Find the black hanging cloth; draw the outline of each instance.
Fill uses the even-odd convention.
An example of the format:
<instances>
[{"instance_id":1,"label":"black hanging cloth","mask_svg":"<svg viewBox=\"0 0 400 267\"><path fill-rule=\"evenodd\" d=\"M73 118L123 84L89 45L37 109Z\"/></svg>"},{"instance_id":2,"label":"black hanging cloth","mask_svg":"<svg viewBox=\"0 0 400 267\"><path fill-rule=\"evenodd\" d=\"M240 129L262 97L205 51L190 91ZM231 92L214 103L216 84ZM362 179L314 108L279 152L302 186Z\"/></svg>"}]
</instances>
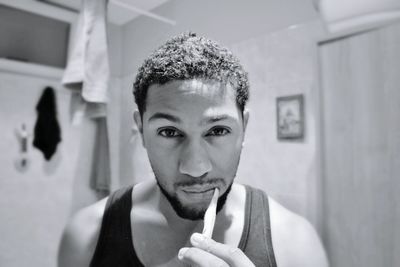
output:
<instances>
[{"instance_id":1,"label":"black hanging cloth","mask_svg":"<svg viewBox=\"0 0 400 267\"><path fill-rule=\"evenodd\" d=\"M37 148L42 151L44 156L46 160L50 160L56 151L57 146L61 139L61 133L59 124L57 120L57 113L55 97L54 89L50 87L46 87L43 92L37 105L36 108L38 114L37 119L34 130L34 136L33 145Z\"/></svg>"}]
</instances>

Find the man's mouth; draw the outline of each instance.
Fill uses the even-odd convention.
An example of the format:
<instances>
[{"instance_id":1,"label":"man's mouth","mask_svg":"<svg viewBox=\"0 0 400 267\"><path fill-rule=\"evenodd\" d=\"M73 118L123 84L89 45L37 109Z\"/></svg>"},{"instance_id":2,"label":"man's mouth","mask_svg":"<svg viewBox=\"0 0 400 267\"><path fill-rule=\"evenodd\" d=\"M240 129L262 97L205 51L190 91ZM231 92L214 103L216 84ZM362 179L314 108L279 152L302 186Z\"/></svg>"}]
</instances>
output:
<instances>
[{"instance_id":1,"label":"man's mouth","mask_svg":"<svg viewBox=\"0 0 400 267\"><path fill-rule=\"evenodd\" d=\"M215 185L193 185L191 186L187 186L181 187L181 192L183 192L182 196L189 203L193 201L198 202L204 202L204 204L210 203L209 202L213 195L214 191L217 186Z\"/></svg>"},{"instance_id":2,"label":"man's mouth","mask_svg":"<svg viewBox=\"0 0 400 267\"><path fill-rule=\"evenodd\" d=\"M205 186L201 185L203 186L194 186L182 187L182 191L186 192L184 193L196 194L213 193L214 189L218 186L212 185L214 186Z\"/></svg>"}]
</instances>

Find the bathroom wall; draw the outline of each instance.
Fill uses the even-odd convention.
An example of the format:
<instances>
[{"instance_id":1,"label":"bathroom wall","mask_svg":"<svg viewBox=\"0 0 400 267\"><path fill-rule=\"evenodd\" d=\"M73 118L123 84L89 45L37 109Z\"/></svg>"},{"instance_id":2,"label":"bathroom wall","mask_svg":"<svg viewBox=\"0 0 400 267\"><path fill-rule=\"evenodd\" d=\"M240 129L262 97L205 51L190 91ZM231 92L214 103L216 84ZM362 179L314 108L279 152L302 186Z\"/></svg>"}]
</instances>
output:
<instances>
[{"instance_id":1,"label":"bathroom wall","mask_svg":"<svg viewBox=\"0 0 400 267\"><path fill-rule=\"evenodd\" d=\"M58 243L62 229L69 215L72 199L72 186L75 175L75 167L80 143L79 129L70 126L69 107L70 93L61 87L58 81L23 75L0 72L0 120L1 124L0 141L0 164L1 168L0 177L0 215L1 221L0 234L1 238L0 247L0 265L9 267L30 266L55 266ZM32 146L33 131L37 114L35 108L43 89L46 85L55 88L58 108L58 119L61 128L62 140L58 146L57 152L49 162L45 160L41 152ZM21 127L22 123L26 123L30 137L28 145L28 158L30 162L28 169L24 172L18 172L14 165L19 158L20 152L20 146L15 132L17 128Z\"/></svg>"},{"instance_id":2,"label":"bathroom wall","mask_svg":"<svg viewBox=\"0 0 400 267\"><path fill-rule=\"evenodd\" d=\"M400 266L400 232L398 228L400 221L399 197L400 181L400 78L399 74L400 66L400 23L398 20L396 24L321 43L320 52L322 83L323 140L323 192L324 196L323 215L323 237L332 266Z\"/></svg>"},{"instance_id":3,"label":"bathroom wall","mask_svg":"<svg viewBox=\"0 0 400 267\"><path fill-rule=\"evenodd\" d=\"M93 121L86 120L79 126L71 126L70 105L71 94L69 90L62 87L59 81L22 74L9 73L2 71L0 75L0 152L0 211L0 266L14 267L27 266L36 266L51 267L56 266L57 251L62 232L66 223L74 212L98 200L98 195L89 185L90 173L94 139L87 139L83 132L87 133L95 130ZM49 162L45 160L41 152L32 146L33 136L33 131L37 116L35 108L44 86L51 86L55 89L58 108L58 119L61 128L62 140L58 147L57 152ZM28 157L30 164L26 171L20 172L16 169L15 165L20 155L20 146L16 133L17 128L21 127L22 123L26 123L30 138L28 144ZM111 168L112 175L116 176L117 169L115 165L118 159L117 132L112 129L119 130L119 120L111 118L119 117L118 109L119 105L114 105L110 110L109 131L111 142L110 152L113 157ZM119 102L119 88L118 79L114 78L112 84L116 90L111 96L111 101L115 103Z\"/></svg>"},{"instance_id":4,"label":"bathroom wall","mask_svg":"<svg viewBox=\"0 0 400 267\"><path fill-rule=\"evenodd\" d=\"M241 162L237 175L238 181L262 188L286 207L306 217L316 226L320 228L320 184L318 138L318 74L316 38L321 31L319 22L312 22L299 25L253 38L231 45L232 52L237 55L249 73L251 89L251 93L249 102L250 116ZM280 96L294 95L303 93L305 101L305 137L300 140L287 141L277 139L276 114L276 98Z\"/></svg>"},{"instance_id":5,"label":"bathroom wall","mask_svg":"<svg viewBox=\"0 0 400 267\"><path fill-rule=\"evenodd\" d=\"M250 73L251 95L249 106L251 114L245 145L238 174L238 181L262 188L290 209L306 217L319 228L319 175L318 162L316 112L318 99L316 82L317 66L317 53L315 37L321 30L321 26L310 1L254 1L250 3L239 1L201 1L172 1L155 10L160 14L177 21L177 26L171 26L146 18L140 18L126 25L123 30L123 51L124 55L123 68L121 119L121 184L125 185L153 177L146 155L139 138L131 138L132 113L134 109L132 93L132 83L138 67L146 56L168 38L182 32L190 30L214 39L231 48L240 59ZM305 95L306 109L306 134L303 140L291 142L278 141L276 137L276 97L301 93ZM130 145L126 145L130 139Z\"/></svg>"}]
</instances>

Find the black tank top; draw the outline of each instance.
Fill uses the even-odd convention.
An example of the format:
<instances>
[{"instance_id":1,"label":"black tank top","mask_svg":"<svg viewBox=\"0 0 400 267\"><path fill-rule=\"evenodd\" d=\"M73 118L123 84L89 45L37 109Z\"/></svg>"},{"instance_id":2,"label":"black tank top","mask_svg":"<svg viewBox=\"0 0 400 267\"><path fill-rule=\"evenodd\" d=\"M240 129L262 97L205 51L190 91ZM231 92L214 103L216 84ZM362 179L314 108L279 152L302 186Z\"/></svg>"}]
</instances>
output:
<instances>
[{"instance_id":1,"label":"black tank top","mask_svg":"<svg viewBox=\"0 0 400 267\"><path fill-rule=\"evenodd\" d=\"M93 257L91 261L90 267L144 267L137 256L133 244L131 230L130 215L132 204L132 186L128 187L122 188L111 194L107 202L105 209L98 241ZM242 235L238 246L257 267L276 267L276 263L272 245L268 198L264 192L246 185L246 200L245 221Z\"/></svg>"}]
</instances>

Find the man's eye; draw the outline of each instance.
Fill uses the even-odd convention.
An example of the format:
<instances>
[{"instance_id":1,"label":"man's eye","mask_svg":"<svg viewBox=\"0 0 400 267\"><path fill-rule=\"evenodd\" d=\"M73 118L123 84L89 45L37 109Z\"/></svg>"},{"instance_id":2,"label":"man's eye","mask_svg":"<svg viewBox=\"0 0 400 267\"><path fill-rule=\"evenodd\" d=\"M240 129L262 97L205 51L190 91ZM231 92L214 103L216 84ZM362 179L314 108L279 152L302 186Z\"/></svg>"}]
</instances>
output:
<instances>
[{"instance_id":1,"label":"man's eye","mask_svg":"<svg viewBox=\"0 0 400 267\"><path fill-rule=\"evenodd\" d=\"M226 128L221 127L217 127L212 129L207 133L207 136L224 136L230 133L230 130Z\"/></svg>"},{"instance_id":2,"label":"man's eye","mask_svg":"<svg viewBox=\"0 0 400 267\"><path fill-rule=\"evenodd\" d=\"M176 137L180 137L183 135L180 132L175 129L166 128L168 129L163 129L159 131L158 130L158 134L164 137L171 138Z\"/></svg>"}]
</instances>

